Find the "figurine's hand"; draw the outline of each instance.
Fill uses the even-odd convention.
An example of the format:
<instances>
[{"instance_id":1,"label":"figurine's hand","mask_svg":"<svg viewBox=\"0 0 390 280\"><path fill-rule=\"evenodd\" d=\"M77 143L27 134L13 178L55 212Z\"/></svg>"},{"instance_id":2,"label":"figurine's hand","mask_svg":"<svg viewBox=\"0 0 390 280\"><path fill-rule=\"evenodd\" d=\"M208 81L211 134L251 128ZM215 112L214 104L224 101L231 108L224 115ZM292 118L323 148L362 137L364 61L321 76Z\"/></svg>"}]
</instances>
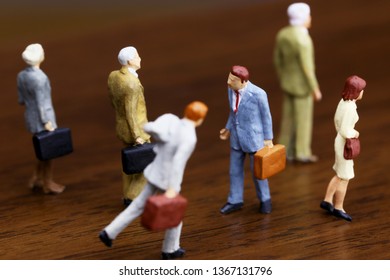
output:
<instances>
[{"instance_id":1,"label":"figurine's hand","mask_svg":"<svg viewBox=\"0 0 390 280\"><path fill-rule=\"evenodd\" d=\"M359 138L360 134L357 130L356 133L355 138Z\"/></svg>"},{"instance_id":2,"label":"figurine's hand","mask_svg":"<svg viewBox=\"0 0 390 280\"><path fill-rule=\"evenodd\" d=\"M44 126L45 130L50 131L54 131L54 128L51 122L49 120Z\"/></svg>"},{"instance_id":3,"label":"figurine's hand","mask_svg":"<svg viewBox=\"0 0 390 280\"><path fill-rule=\"evenodd\" d=\"M165 193L165 196L169 198L173 198L177 196L177 192L172 188L168 188Z\"/></svg>"},{"instance_id":4,"label":"figurine's hand","mask_svg":"<svg viewBox=\"0 0 390 280\"><path fill-rule=\"evenodd\" d=\"M143 145L145 142L145 140L140 137L137 137L135 141L135 144L138 145Z\"/></svg>"},{"instance_id":5,"label":"figurine's hand","mask_svg":"<svg viewBox=\"0 0 390 280\"><path fill-rule=\"evenodd\" d=\"M273 146L273 144L272 140L264 140L264 146L266 146L270 148L274 147Z\"/></svg>"},{"instance_id":6,"label":"figurine's hand","mask_svg":"<svg viewBox=\"0 0 390 280\"><path fill-rule=\"evenodd\" d=\"M320 102L322 98L322 94L321 92L318 88L314 90L312 94L314 98L314 100L318 102L319 100Z\"/></svg>"},{"instance_id":7,"label":"figurine's hand","mask_svg":"<svg viewBox=\"0 0 390 280\"><path fill-rule=\"evenodd\" d=\"M229 139L230 135L230 131L228 129L224 128L220 130L220 138L221 140L225 140Z\"/></svg>"}]
</instances>

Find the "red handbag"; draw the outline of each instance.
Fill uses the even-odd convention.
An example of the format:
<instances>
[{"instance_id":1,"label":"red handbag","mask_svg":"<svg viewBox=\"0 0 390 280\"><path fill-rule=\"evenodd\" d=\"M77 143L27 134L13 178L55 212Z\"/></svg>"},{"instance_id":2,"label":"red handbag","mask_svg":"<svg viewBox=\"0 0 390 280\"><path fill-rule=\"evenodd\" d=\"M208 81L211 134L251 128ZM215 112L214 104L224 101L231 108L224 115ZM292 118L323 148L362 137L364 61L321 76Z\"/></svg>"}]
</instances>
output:
<instances>
[{"instance_id":1,"label":"red handbag","mask_svg":"<svg viewBox=\"0 0 390 280\"><path fill-rule=\"evenodd\" d=\"M360 142L359 138L347 138L345 143L344 150L344 157L346 160L350 160L356 158L360 153Z\"/></svg>"}]
</instances>

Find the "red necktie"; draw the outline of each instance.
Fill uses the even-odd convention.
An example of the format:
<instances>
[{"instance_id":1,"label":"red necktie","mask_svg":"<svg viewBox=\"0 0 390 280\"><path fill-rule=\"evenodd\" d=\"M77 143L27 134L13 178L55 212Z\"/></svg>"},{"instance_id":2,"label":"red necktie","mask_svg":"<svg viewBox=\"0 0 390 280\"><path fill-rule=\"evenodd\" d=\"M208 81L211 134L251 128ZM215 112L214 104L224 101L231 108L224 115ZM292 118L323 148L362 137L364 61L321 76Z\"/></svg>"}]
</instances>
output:
<instances>
[{"instance_id":1,"label":"red necktie","mask_svg":"<svg viewBox=\"0 0 390 280\"><path fill-rule=\"evenodd\" d=\"M234 113L237 113L238 109L239 101L239 96L240 98L239 91L237 90L234 91L236 95L236 101Z\"/></svg>"}]
</instances>

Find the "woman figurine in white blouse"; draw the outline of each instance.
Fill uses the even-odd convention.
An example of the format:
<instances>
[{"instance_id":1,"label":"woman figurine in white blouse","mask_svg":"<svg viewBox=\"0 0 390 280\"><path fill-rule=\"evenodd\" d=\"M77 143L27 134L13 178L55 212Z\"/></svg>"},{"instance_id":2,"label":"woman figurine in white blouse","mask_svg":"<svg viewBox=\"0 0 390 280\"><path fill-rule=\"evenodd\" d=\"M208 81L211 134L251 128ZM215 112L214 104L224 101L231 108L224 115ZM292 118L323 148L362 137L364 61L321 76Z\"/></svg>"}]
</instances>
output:
<instances>
[{"instance_id":1,"label":"woman figurine in white blouse","mask_svg":"<svg viewBox=\"0 0 390 280\"><path fill-rule=\"evenodd\" d=\"M335 114L334 121L337 134L334 145L335 153L335 163L333 167L336 173L336 174L331 180L327 188L324 200L321 202L320 207L333 214L334 216L342 218L348 221L352 221L351 216L346 213L343 207L343 204L347 189L348 184L350 179L354 178L353 160L348 160L344 158L344 147L347 138L359 138L359 132L353 128L359 119L357 112L356 101L362 99L366 81L357 76L352 76L347 79L342 94L342 98L339 103Z\"/></svg>"}]
</instances>

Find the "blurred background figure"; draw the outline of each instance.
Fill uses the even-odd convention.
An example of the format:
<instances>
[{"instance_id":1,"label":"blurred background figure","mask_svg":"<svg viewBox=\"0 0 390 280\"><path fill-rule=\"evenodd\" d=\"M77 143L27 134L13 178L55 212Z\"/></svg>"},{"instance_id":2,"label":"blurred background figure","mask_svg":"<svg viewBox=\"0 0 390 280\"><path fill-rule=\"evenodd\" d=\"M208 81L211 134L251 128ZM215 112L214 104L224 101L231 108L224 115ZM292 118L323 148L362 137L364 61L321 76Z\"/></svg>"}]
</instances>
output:
<instances>
[{"instance_id":1,"label":"blurred background figure","mask_svg":"<svg viewBox=\"0 0 390 280\"><path fill-rule=\"evenodd\" d=\"M314 54L313 43L308 31L311 26L311 20L310 7L304 3L294 3L289 6L287 10L290 24L279 31L276 38L276 45L274 51L274 63L278 76L281 87L284 93L280 137L279 142L287 147L287 159L290 161L296 161L304 163L312 163L318 161L318 157L312 154L311 148L313 119L313 100L320 101L322 97L315 74Z\"/></svg>"}]
</instances>

